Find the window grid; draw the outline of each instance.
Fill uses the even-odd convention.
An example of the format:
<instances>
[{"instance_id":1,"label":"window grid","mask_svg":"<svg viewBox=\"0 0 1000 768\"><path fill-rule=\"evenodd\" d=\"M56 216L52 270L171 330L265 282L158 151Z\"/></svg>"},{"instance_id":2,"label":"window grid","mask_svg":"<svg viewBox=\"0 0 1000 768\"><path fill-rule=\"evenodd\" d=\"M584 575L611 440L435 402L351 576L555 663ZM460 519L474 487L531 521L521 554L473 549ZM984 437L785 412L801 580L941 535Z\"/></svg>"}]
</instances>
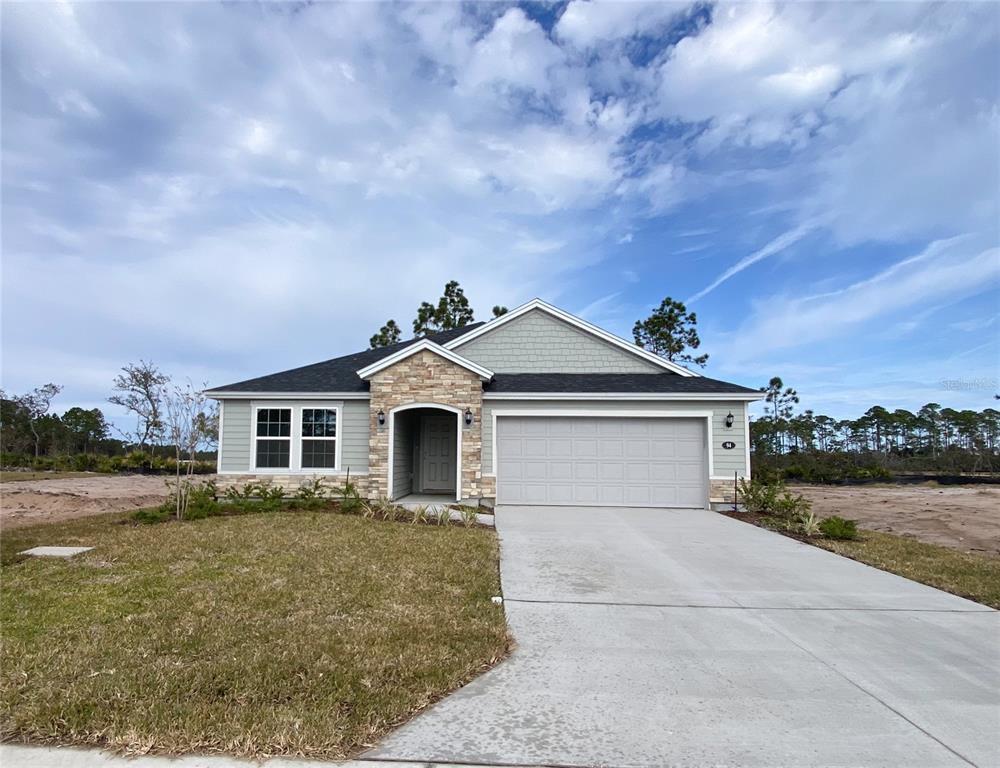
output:
<instances>
[{"instance_id":1,"label":"window grid","mask_svg":"<svg viewBox=\"0 0 1000 768\"><path fill-rule=\"evenodd\" d=\"M292 473L316 470L336 471L338 467L337 423L339 419L339 407L306 407L286 405L276 406L255 406L254 453L254 468L260 470L284 470Z\"/></svg>"}]
</instances>

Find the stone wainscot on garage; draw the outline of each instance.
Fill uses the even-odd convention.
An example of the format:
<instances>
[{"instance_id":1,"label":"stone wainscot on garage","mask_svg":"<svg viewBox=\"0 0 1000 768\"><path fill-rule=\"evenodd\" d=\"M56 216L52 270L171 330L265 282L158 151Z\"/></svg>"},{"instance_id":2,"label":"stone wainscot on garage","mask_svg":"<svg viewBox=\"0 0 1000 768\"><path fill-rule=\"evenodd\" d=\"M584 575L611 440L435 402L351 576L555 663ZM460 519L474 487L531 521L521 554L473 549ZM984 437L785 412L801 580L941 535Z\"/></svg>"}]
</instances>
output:
<instances>
[{"instance_id":1,"label":"stone wainscot on garage","mask_svg":"<svg viewBox=\"0 0 1000 768\"><path fill-rule=\"evenodd\" d=\"M267 479L291 489L316 476L337 484L350 477L367 497L486 504L578 505L699 508L733 503L735 478L750 476L747 404L762 397L759 391L699 375L537 299L496 319L209 390L206 394L219 401L221 411L218 471L225 483Z\"/></svg>"}]
</instances>

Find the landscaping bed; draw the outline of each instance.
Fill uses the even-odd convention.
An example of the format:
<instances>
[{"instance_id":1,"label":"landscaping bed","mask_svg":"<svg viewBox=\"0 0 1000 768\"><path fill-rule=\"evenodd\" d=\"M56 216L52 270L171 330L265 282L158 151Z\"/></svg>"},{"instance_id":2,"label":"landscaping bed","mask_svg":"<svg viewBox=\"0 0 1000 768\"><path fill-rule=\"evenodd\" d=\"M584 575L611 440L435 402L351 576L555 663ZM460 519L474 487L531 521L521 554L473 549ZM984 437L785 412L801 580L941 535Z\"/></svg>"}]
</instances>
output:
<instances>
[{"instance_id":1,"label":"landscaping bed","mask_svg":"<svg viewBox=\"0 0 1000 768\"><path fill-rule=\"evenodd\" d=\"M245 756L288 755L338 759L347 757L505 656L509 641L502 609L490 601L499 591L497 539L490 529L452 525L416 525L335 514L325 510L283 511L138 526L130 515L116 514L5 531L1 544L3 589L0 598L0 737L9 740L100 745L128 753L222 752ZM94 546L94 550L69 560L25 558L16 553L40 544Z\"/></svg>"},{"instance_id":2,"label":"landscaping bed","mask_svg":"<svg viewBox=\"0 0 1000 768\"><path fill-rule=\"evenodd\" d=\"M948 547L922 542L912 538L860 529L856 540L836 540L818 536L809 536L788 527L785 521L775 517L751 512L725 511L721 514L765 528L895 574L995 608L1000 609L1000 558L960 552Z\"/></svg>"}]
</instances>

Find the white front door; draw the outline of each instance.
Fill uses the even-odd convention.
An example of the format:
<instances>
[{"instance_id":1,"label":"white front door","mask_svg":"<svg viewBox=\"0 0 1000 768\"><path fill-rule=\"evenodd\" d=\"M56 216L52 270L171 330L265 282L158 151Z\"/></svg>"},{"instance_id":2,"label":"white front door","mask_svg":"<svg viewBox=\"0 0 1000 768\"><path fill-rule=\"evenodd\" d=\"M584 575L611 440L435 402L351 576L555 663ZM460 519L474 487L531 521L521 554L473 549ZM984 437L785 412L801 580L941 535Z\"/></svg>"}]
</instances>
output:
<instances>
[{"instance_id":1,"label":"white front door","mask_svg":"<svg viewBox=\"0 0 1000 768\"><path fill-rule=\"evenodd\" d=\"M455 446L457 434L456 415L449 413L430 413L423 416L421 427L420 475L422 491L455 491L456 467Z\"/></svg>"}]
</instances>

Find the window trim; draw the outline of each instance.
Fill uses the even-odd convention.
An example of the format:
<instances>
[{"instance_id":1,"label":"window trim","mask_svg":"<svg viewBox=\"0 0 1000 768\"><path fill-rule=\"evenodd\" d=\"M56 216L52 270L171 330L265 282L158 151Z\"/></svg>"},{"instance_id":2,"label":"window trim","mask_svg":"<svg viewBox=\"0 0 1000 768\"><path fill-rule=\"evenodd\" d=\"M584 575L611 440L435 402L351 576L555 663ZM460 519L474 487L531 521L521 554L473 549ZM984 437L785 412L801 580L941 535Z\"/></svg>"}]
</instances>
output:
<instances>
[{"instance_id":1,"label":"window trim","mask_svg":"<svg viewBox=\"0 0 1000 768\"><path fill-rule=\"evenodd\" d=\"M311 401L303 402L270 400L268 401L252 401L251 406L252 418L250 428L250 473L264 475L342 475L342 427L343 405L342 401ZM334 410L336 414L337 433L335 437L302 437L302 413L303 409L319 409ZM333 440L335 445L335 468L302 468L302 439L315 440ZM291 409L291 429L289 438L282 437L257 436L257 420L259 411L270 409ZM288 468L257 467L257 439L286 439L290 441Z\"/></svg>"}]
</instances>

